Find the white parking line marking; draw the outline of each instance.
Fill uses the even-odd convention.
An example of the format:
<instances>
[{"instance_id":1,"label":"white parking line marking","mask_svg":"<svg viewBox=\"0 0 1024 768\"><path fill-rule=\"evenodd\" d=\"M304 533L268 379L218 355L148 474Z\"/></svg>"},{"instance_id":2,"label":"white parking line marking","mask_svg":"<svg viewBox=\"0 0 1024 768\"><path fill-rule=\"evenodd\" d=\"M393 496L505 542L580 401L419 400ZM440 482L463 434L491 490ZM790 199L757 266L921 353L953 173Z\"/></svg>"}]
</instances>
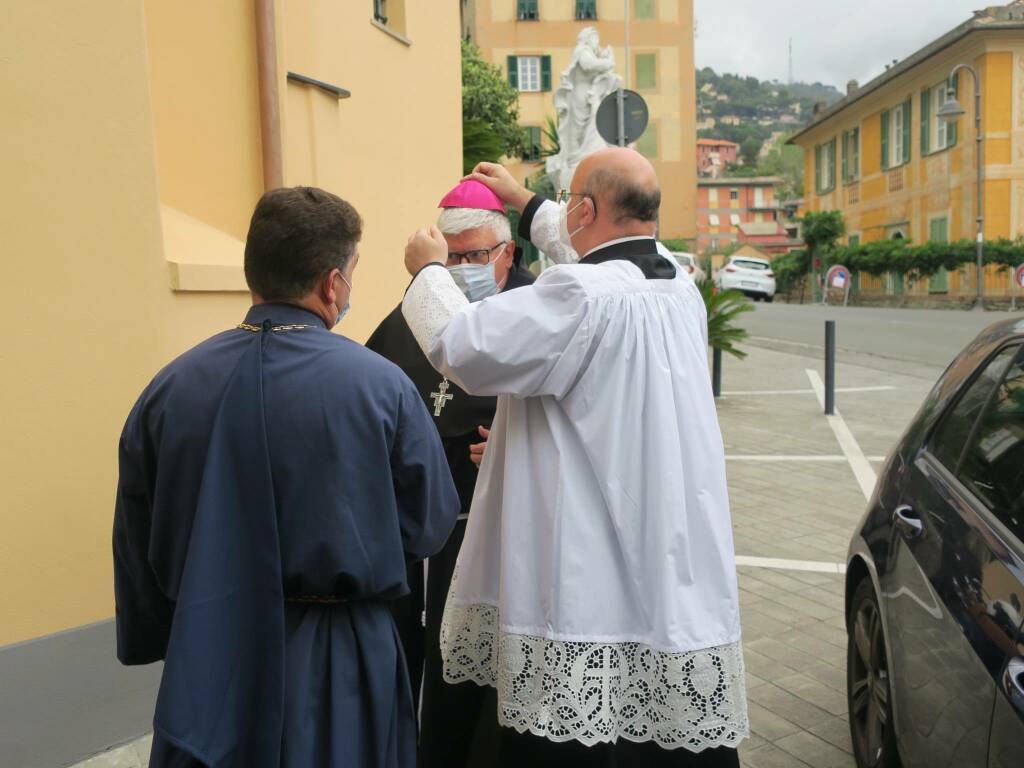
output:
<instances>
[{"instance_id":1,"label":"white parking line marking","mask_svg":"<svg viewBox=\"0 0 1024 768\"><path fill-rule=\"evenodd\" d=\"M822 454L820 455L726 455L726 461L747 461L764 462L781 461L785 462L789 461L798 462L845 462L847 458L843 455L828 455Z\"/></svg>"},{"instance_id":2,"label":"white parking line marking","mask_svg":"<svg viewBox=\"0 0 1024 768\"><path fill-rule=\"evenodd\" d=\"M826 418L849 464L866 500L870 498L877 480L875 472L837 408L835 415ZM806 374L817 397L820 406L824 408L825 395L823 382L817 371L812 369L805 369Z\"/></svg>"},{"instance_id":3,"label":"white parking line marking","mask_svg":"<svg viewBox=\"0 0 1024 768\"><path fill-rule=\"evenodd\" d=\"M847 565L840 563L783 559L736 555L735 559L737 566L744 566L785 570L805 571L838 574L845 574Z\"/></svg>"},{"instance_id":4,"label":"white parking line marking","mask_svg":"<svg viewBox=\"0 0 1024 768\"><path fill-rule=\"evenodd\" d=\"M741 396L760 396L783 395L812 395L816 392L812 389L783 389L781 390L751 390L729 391L722 392L720 397ZM897 388L889 385L882 386L851 387L839 388L835 389L837 393L848 393L871 392L891 391Z\"/></svg>"}]
</instances>

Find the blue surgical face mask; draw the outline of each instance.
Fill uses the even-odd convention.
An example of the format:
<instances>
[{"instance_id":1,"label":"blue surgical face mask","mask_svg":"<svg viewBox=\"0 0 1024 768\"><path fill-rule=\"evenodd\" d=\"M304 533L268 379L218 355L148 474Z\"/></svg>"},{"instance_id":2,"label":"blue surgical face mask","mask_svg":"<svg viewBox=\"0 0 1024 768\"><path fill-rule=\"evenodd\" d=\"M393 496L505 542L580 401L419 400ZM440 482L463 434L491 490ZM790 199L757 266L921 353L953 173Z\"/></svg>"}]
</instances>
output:
<instances>
[{"instance_id":1,"label":"blue surgical face mask","mask_svg":"<svg viewBox=\"0 0 1024 768\"><path fill-rule=\"evenodd\" d=\"M336 316L335 325L338 325L343 319L350 309L351 305L351 299L352 285L344 275L339 272L339 276L349 289L349 296L344 306Z\"/></svg>"},{"instance_id":2,"label":"blue surgical face mask","mask_svg":"<svg viewBox=\"0 0 1024 768\"><path fill-rule=\"evenodd\" d=\"M468 264L446 267L456 284L462 292L471 303L480 301L499 292L495 270L496 260L490 262L486 265Z\"/></svg>"}]
</instances>

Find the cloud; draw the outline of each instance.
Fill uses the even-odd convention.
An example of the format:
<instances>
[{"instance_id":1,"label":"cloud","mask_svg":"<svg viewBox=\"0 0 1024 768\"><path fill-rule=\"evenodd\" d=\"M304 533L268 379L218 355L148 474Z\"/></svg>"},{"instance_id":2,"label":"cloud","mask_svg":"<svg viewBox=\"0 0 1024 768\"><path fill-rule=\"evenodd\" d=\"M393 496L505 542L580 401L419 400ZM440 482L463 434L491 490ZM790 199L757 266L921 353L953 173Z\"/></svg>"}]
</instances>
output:
<instances>
[{"instance_id":1,"label":"cloud","mask_svg":"<svg viewBox=\"0 0 1024 768\"><path fill-rule=\"evenodd\" d=\"M847 81L853 78L863 83L883 72L886 64L906 57L970 18L973 10L985 4L976 0L860 0L856 2L829 0L814 2L747 0L695 0L696 34L695 58L698 67L710 66L717 71L757 76L760 80L787 80L788 42L793 39L794 78L799 81L828 83L844 90Z\"/></svg>"}]
</instances>

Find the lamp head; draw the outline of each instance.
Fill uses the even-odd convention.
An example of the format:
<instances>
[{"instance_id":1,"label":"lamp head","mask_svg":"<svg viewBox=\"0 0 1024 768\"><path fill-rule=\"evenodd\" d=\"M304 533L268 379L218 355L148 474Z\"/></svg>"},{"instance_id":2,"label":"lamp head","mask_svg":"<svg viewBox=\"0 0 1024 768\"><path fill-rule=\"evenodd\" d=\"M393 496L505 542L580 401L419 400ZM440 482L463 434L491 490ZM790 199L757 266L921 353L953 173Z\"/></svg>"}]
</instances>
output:
<instances>
[{"instance_id":1,"label":"lamp head","mask_svg":"<svg viewBox=\"0 0 1024 768\"><path fill-rule=\"evenodd\" d=\"M950 122L955 121L967 113L955 97L946 101L937 111L937 117L945 121Z\"/></svg>"}]
</instances>

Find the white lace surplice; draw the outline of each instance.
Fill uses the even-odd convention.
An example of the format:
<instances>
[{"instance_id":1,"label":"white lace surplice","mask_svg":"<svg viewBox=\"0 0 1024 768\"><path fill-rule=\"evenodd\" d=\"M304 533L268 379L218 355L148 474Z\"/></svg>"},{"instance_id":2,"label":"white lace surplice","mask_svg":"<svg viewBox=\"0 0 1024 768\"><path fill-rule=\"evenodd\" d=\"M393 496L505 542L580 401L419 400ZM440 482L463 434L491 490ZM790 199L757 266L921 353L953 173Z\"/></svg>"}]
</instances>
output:
<instances>
[{"instance_id":1,"label":"white lace surplice","mask_svg":"<svg viewBox=\"0 0 1024 768\"><path fill-rule=\"evenodd\" d=\"M691 279L646 280L638 268L623 260L596 265L564 265L546 270L534 285L469 305L444 269L429 267L412 283L403 305L404 316L435 367L470 393L499 395L498 406L444 618L441 637L446 679L495 686L501 724L558 741L574 739L587 745L622 738L693 750L736 744L748 734L736 578L722 443L709 383L704 305Z\"/></svg>"}]
</instances>

